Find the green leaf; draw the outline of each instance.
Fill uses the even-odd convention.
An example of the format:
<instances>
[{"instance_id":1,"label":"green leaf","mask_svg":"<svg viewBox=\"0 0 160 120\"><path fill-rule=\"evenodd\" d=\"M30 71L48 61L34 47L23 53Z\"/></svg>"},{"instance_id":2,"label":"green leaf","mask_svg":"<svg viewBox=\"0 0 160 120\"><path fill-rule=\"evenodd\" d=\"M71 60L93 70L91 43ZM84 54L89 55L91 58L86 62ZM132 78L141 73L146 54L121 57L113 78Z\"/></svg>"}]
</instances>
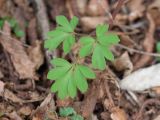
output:
<instances>
[{"instance_id":1,"label":"green leaf","mask_svg":"<svg viewBox=\"0 0 160 120\"><path fill-rule=\"evenodd\" d=\"M71 19L70 24L73 30L74 28L75 30L75 28L77 25L79 21L77 17L75 16Z\"/></svg>"},{"instance_id":2,"label":"green leaf","mask_svg":"<svg viewBox=\"0 0 160 120\"><path fill-rule=\"evenodd\" d=\"M68 91L69 97L70 95L73 99L76 95L77 93L76 84L75 86L74 82L75 84L74 79L71 75L69 79L70 79L68 82Z\"/></svg>"},{"instance_id":3,"label":"green leaf","mask_svg":"<svg viewBox=\"0 0 160 120\"><path fill-rule=\"evenodd\" d=\"M79 53L80 57L84 57L87 56L92 53L93 45L94 44L89 44L82 46L80 49Z\"/></svg>"},{"instance_id":4,"label":"green leaf","mask_svg":"<svg viewBox=\"0 0 160 120\"><path fill-rule=\"evenodd\" d=\"M67 54L71 49L71 48L75 42L75 37L73 35L69 35L63 43L63 49L65 54Z\"/></svg>"},{"instance_id":5,"label":"green leaf","mask_svg":"<svg viewBox=\"0 0 160 120\"><path fill-rule=\"evenodd\" d=\"M88 84L83 74L80 72L79 68L76 68L74 72L74 77L75 83L77 87L82 93L86 92L88 88Z\"/></svg>"},{"instance_id":6,"label":"green leaf","mask_svg":"<svg viewBox=\"0 0 160 120\"><path fill-rule=\"evenodd\" d=\"M71 107L63 107L65 108L60 108L59 113L60 116L63 117L68 117L68 116L76 114L75 110Z\"/></svg>"},{"instance_id":7,"label":"green leaf","mask_svg":"<svg viewBox=\"0 0 160 120\"><path fill-rule=\"evenodd\" d=\"M55 59L51 60L51 64L57 67L61 67L66 66L71 67L71 65L67 60L60 58L53 58Z\"/></svg>"},{"instance_id":8,"label":"green leaf","mask_svg":"<svg viewBox=\"0 0 160 120\"><path fill-rule=\"evenodd\" d=\"M160 52L160 42L157 42L156 45L156 50L159 54Z\"/></svg>"},{"instance_id":9,"label":"green leaf","mask_svg":"<svg viewBox=\"0 0 160 120\"><path fill-rule=\"evenodd\" d=\"M73 32L73 30L69 22L65 16L59 15L61 16L57 16L56 18L56 22L60 25L64 27L66 31L67 30L69 32Z\"/></svg>"},{"instance_id":10,"label":"green leaf","mask_svg":"<svg viewBox=\"0 0 160 120\"><path fill-rule=\"evenodd\" d=\"M47 78L51 80L54 80L62 78L66 73L67 75L68 70L69 72L70 67L66 66L64 67L57 67L53 69L50 70L47 75Z\"/></svg>"},{"instance_id":11,"label":"green leaf","mask_svg":"<svg viewBox=\"0 0 160 120\"><path fill-rule=\"evenodd\" d=\"M23 37L25 34L20 28L17 24L16 28L15 26L13 30L15 34L17 37Z\"/></svg>"},{"instance_id":12,"label":"green leaf","mask_svg":"<svg viewBox=\"0 0 160 120\"><path fill-rule=\"evenodd\" d=\"M116 44L120 41L118 36L114 34L110 34L112 33L102 36L98 37L98 41L103 45L105 45Z\"/></svg>"},{"instance_id":13,"label":"green leaf","mask_svg":"<svg viewBox=\"0 0 160 120\"><path fill-rule=\"evenodd\" d=\"M56 35L52 38L49 38L49 39L45 41L44 47L50 49L48 50L53 50L57 48L63 40L67 39L65 38L69 36L69 34L65 32L57 30L56 29L53 33Z\"/></svg>"},{"instance_id":14,"label":"green leaf","mask_svg":"<svg viewBox=\"0 0 160 120\"><path fill-rule=\"evenodd\" d=\"M81 45L86 45L94 43L95 40L91 37L87 36L89 37L84 37L80 38L80 41Z\"/></svg>"},{"instance_id":15,"label":"green leaf","mask_svg":"<svg viewBox=\"0 0 160 120\"><path fill-rule=\"evenodd\" d=\"M13 18L9 19L8 20L8 21L10 25L11 28L13 28L17 26L18 24L16 20L17 19L11 19Z\"/></svg>"},{"instance_id":16,"label":"green leaf","mask_svg":"<svg viewBox=\"0 0 160 120\"><path fill-rule=\"evenodd\" d=\"M106 59L110 60L111 61L115 60L114 59L114 57L112 53L106 46L100 45L99 45L101 49L101 51Z\"/></svg>"},{"instance_id":17,"label":"green leaf","mask_svg":"<svg viewBox=\"0 0 160 120\"><path fill-rule=\"evenodd\" d=\"M87 78L94 79L96 76L94 72L88 67L87 66L79 65L78 67L83 75Z\"/></svg>"},{"instance_id":18,"label":"green leaf","mask_svg":"<svg viewBox=\"0 0 160 120\"><path fill-rule=\"evenodd\" d=\"M1 30L4 24L4 20L2 18L0 21L0 28Z\"/></svg>"},{"instance_id":19,"label":"green leaf","mask_svg":"<svg viewBox=\"0 0 160 120\"><path fill-rule=\"evenodd\" d=\"M92 63L93 67L101 70L104 70L106 65L104 56L102 52L100 47L98 46L100 45L96 45L96 46L93 52L92 59Z\"/></svg>"},{"instance_id":20,"label":"green leaf","mask_svg":"<svg viewBox=\"0 0 160 120\"><path fill-rule=\"evenodd\" d=\"M104 35L108 30L109 26L107 25L98 25L96 28L96 36L98 37Z\"/></svg>"},{"instance_id":21,"label":"green leaf","mask_svg":"<svg viewBox=\"0 0 160 120\"><path fill-rule=\"evenodd\" d=\"M76 114L70 117L71 119L72 120L83 120L85 119L81 116Z\"/></svg>"}]
</instances>

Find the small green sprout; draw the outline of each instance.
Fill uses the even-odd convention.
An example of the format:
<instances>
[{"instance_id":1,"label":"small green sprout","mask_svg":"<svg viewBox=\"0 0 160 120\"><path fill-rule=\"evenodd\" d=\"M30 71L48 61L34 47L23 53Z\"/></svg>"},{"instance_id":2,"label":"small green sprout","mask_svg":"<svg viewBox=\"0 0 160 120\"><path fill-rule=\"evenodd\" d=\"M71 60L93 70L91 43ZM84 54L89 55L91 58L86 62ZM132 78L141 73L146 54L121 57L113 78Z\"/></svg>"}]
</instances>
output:
<instances>
[{"instance_id":1,"label":"small green sprout","mask_svg":"<svg viewBox=\"0 0 160 120\"><path fill-rule=\"evenodd\" d=\"M81 63L81 64L74 60L73 64L62 58L56 58L52 60L51 59L51 64L55 67L49 71L47 77L48 79L53 80L55 81L51 87L51 91L53 92L57 92L60 99L63 99L67 97L71 97L74 98L77 94L77 90L79 90L83 93L87 91L88 87L87 79L93 79L97 78L91 66L86 66L85 63ZM111 46L118 43L120 41L117 35L109 32L108 31L109 26L104 24L105 25L98 25L96 28L96 38L94 38L90 36L84 36L80 38L80 42L81 46L79 52L79 58L83 58L91 55L92 63L93 68L97 69L104 70L106 65L106 59L111 61L115 59L110 49ZM63 44L63 50L65 54L68 54L71 50L72 46L76 43L75 29L78 24L78 20L79 21L77 17L73 17L69 22L65 16L56 16L56 21L58 25L55 29L49 32L48 33L48 38L45 42L44 47L50 50L55 50L62 42Z\"/></svg>"}]
</instances>

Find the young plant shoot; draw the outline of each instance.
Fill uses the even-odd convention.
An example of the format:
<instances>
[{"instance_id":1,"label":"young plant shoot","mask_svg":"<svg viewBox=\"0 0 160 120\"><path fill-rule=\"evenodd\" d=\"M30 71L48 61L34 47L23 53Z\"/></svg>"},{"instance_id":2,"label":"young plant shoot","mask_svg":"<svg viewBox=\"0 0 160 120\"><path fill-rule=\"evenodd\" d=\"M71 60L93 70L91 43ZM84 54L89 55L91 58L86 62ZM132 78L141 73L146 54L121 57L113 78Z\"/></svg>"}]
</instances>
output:
<instances>
[{"instance_id":1,"label":"young plant shoot","mask_svg":"<svg viewBox=\"0 0 160 120\"><path fill-rule=\"evenodd\" d=\"M74 98L77 94L77 90L79 90L83 93L87 91L88 87L87 79L94 79L97 77L96 76L93 69L95 69L104 70L106 66L106 60L110 60L110 61L114 60L114 56L110 50L111 45L117 44L120 40L116 34L110 33L108 31L109 26L104 24L102 25L98 25L96 28L96 37L94 38L91 36L84 36L79 39L81 46L79 52L79 57L84 58L88 56L92 56L91 57L92 66L86 66L85 63L81 64L75 61L71 63L66 60L62 58L54 58L51 62L51 64L55 67L49 71L47 77L48 79L53 80L55 81L51 87L51 91L53 92L57 92L60 99L63 99L67 97L71 97ZM62 44L64 53L67 54L72 51L71 50L71 49L77 40L76 39L75 29L78 24L78 18L74 16L69 22L65 16L57 16L56 18L56 22L58 25L55 29L49 32L48 33L48 38L45 42L45 43L44 47L48 49L49 50L53 51Z\"/></svg>"}]
</instances>

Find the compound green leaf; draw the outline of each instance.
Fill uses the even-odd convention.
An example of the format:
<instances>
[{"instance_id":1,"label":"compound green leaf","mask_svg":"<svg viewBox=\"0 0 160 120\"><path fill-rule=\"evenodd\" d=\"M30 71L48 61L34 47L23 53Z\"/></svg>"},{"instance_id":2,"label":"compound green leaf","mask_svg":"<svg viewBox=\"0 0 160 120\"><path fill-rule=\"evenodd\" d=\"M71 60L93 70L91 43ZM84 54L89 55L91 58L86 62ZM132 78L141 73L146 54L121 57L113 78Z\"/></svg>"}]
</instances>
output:
<instances>
[{"instance_id":1,"label":"compound green leaf","mask_svg":"<svg viewBox=\"0 0 160 120\"><path fill-rule=\"evenodd\" d=\"M96 36L98 37L104 35L105 35L105 34L108 30L109 26L104 24L105 25L98 25L96 28Z\"/></svg>"},{"instance_id":2,"label":"compound green leaf","mask_svg":"<svg viewBox=\"0 0 160 120\"><path fill-rule=\"evenodd\" d=\"M80 38L80 41L81 45L86 45L94 43L95 40L91 37L87 36L89 37L84 37Z\"/></svg>"},{"instance_id":3,"label":"compound green leaf","mask_svg":"<svg viewBox=\"0 0 160 120\"><path fill-rule=\"evenodd\" d=\"M77 87L82 93L86 92L88 88L88 84L84 76L80 71L79 68L76 68L74 72L74 79Z\"/></svg>"},{"instance_id":4,"label":"compound green leaf","mask_svg":"<svg viewBox=\"0 0 160 120\"><path fill-rule=\"evenodd\" d=\"M77 25L79 21L77 17L75 16L71 19L70 24L73 30L74 28L75 30L75 28Z\"/></svg>"},{"instance_id":5,"label":"compound green leaf","mask_svg":"<svg viewBox=\"0 0 160 120\"><path fill-rule=\"evenodd\" d=\"M106 65L104 56L102 52L100 47L98 46L100 45L96 45L96 46L93 52L92 59L92 63L93 67L101 70L104 70Z\"/></svg>"},{"instance_id":6,"label":"compound green leaf","mask_svg":"<svg viewBox=\"0 0 160 120\"><path fill-rule=\"evenodd\" d=\"M72 116L71 115L71 120L83 120L85 119L81 116L76 114Z\"/></svg>"},{"instance_id":7,"label":"compound green leaf","mask_svg":"<svg viewBox=\"0 0 160 120\"><path fill-rule=\"evenodd\" d=\"M92 42L91 44L87 44L81 47L79 53L80 57L84 57L87 56L92 53L93 46Z\"/></svg>"},{"instance_id":8,"label":"compound green leaf","mask_svg":"<svg viewBox=\"0 0 160 120\"><path fill-rule=\"evenodd\" d=\"M55 59L51 60L51 64L57 67L61 67L66 66L71 67L71 65L67 60L60 58L53 58Z\"/></svg>"},{"instance_id":9,"label":"compound green leaf","mask_svg":"<svg viewBox=\"0 0 160 120\"><path fill-rule=\"evenodd\" d=\"M74 80L73 76L70 76L69 80L70 79L68 82L68 92L69 96L71 96L73 98L76 96L77 92L76 86Z\"/></svg>"},{"instance_id":10,"label":"compound green leaf","mask_svg":"<svg viewBox=\"0 0 160 120\"><path fill-rule=\"evenodd\" d=\"M75 111L72 107L63 107L65 108L60 108L59 113L60 116L62 117L66 117L77 113Z\"/></svg>"},{"instance_id":11,"label":"compound green leaf","mask_svg":"<svg viewBox=\"0 0 160 120\"><path fill-rule=\"evenodd\" d=\"M57 67L53 69L50 70L47 75L47 78L51 80L56 80L62 78L66 73L67 75L68 70L69 72L70 67L66 66L68 67L64 66L66 67Z\"/></svg>"},{"instance_id":12,"label":"compound green leaf","mask_svg":"<svg viewBox=\"0 0 160 120\"><path fill-rule=\"evenodd\" d=\"M111 61L115 60L114 59L114 57L112 53L106 46L100 45L100 47L105 58Z\"/></svg>"},{"instance_id":13,"label":"compound green leaf","mask_svg":"<svg viewBox=\"0 0 160 120\"><path fill-rule=\"evenodd\" d=\"M112 33L102 36L98 37L99 42L103 45L105 45L116 44L120 41L118 36L114 34L110 34Z\"/></svg>"},{"instance_id":14,"label":"compound green leaf","mask_svg":"<svg viewBox=\"0 0 160 120\"><path fill-rule=\"evenodd\" d=\"M75 42L75 37L73 35L69 35L63 43L63 49L65 54L66 54L70 51L72 46Z\"/></svg>"},{"instance_id":15,"label":"compound green leaf","mask_svg":"<svg viewBox=\"0 0 160 120\"><path fill-rule=\"evenodd\" d=\"M83 65L79 65L78 67L83 75L87 78L94 79L96 76L94 72L88 67Z\"/></svg>"},{"instance_id":16,"label":"compound green leaf","mask_svg":"<svg viewBox=\"0 0 160 120\"><path fill-rule=\"evenodd\" d=\"M52 32L56 35L54 37L50 38L49 39L45 41L44 47L50 49L48 50L53 50L57 48L60 44L62 41L66 39L67 36L68 38L69 34L68 33L61 31L57 30L54 32Z\"/></svg>"},{"instance_id":17,"label":"compound green leaf","mask_svg":"<svg viewBox=\"0 0 160 120\"><path fill-rule=\"evenodd\" d=\"M60 25L64 27L66 31L67 30L69 32L73 32L73 30L69 22L65 16L59 15L61 16L57 16L56 18L56 22Z\"/></svg>"}]
</instances>

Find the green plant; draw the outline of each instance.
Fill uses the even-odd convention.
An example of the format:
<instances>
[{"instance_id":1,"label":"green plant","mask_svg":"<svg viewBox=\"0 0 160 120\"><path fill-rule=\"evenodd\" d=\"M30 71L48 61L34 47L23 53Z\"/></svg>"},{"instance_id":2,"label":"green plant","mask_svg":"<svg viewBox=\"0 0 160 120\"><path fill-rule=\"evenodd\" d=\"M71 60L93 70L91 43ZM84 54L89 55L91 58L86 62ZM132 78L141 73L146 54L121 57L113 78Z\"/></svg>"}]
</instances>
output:
<instances>
[{"instance_id":1,"label":"green plant","mask_svg":"<svg viewBox=\"0 0 160 120\"><path fill-rule=\"evenodd\" d=\"M11 28L16 36L17 37L23 37L24 35L24 33L21 29L17 21L16 20L16 19L8 17L3 17L5 18L1 18L0 21L0 29L2 29L5 21L7 21L9 23Z\"/></svg>"},{"instance_id":2,"label":"green plant","mask_svg":"<svg viewBox=\"0 0 160 120\"><path fill-rule=\"evenodd\" d=\"M94 38L90 36L84 36L79 39L81 46L79 50L79 54L76 58L76 60L71 63L66 60L62 58L56 58L52 60L51 59L51 64L55 67L49 71L47 77L47 78L51 80L55 80L54 84L51 87L51 91L54 92L58 92L58 94L59 98L63 99L67 97L71 97L73 98L75 97L77 93L77 89L79 89L82 93L86 92L86 91L88 87L87 79L95 79L96 77L95 72L94 74L93 69L95 69L104 70L106 65L106 59L109 60L114 60L114 57L112 53L109 49L111 45L117 44L119 41L119 39L117 35L112 33L108 31L109 26L104 24L102 25L98 25L96 28L96 37ZM75 33L75 29L78 23L78 18L74 17L69 21L63 16L57 16L55 21L59 24L58 25L55 29L49 32L48 33L48 38L45 42L44 47L50 50L54 50L61 45L62 42L63 46L63 50L65 54L68 54L71 50L72 46L75 44L77 36L75 36L79 33ZM79 59L87 57L87 56L91 56L92 66L86 65L84 64L86 63L81 63L80 64Z\"/></svg>"},{"instance_id":3,"label":"green plant","mask_svg":"<svg viewBox=\"0 0 160 120\"><path fill-rule=\"evenodd\" d=\"M75 110L71 107L63 107L65 108L60 108L59 113L60 116L63 117L70 117L71 120L84 120L82 116L77 114Z\"/></svg>"}]
</instances>

